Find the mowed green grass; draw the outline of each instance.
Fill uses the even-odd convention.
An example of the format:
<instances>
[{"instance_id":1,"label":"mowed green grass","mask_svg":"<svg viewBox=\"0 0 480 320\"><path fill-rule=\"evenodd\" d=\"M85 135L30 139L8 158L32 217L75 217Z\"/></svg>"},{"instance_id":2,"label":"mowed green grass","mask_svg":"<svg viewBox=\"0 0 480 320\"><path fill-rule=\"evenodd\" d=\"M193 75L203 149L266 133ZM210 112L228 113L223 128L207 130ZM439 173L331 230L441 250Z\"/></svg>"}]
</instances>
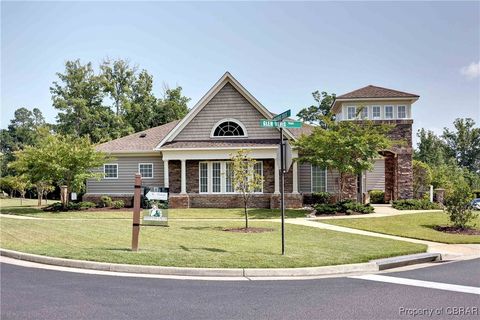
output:
<instances>
[{"instance_id":1,"label":"mowed green grass","mask_svg":"<svg viewBox=\"0 0 480 320\"><path fill-rule=\"evenodd\" d=\"M132 226L130 220L23 220L3 217L1 221L1 248L43 255L65 258L118 263L190 267L255 268L306 267L366 262L372 259L422 252L426 250L426 246L405 242L350 234L294 225L286 225L286 256L281 256L280 223L257 220L251 221L251 226L273 228L274 232L258 233L237 233L222 231L226 228L243 227L242 221L195 221L175 220L170 222L170 227L142 227L140 234L140 252L130 252Z\"/></svg>"},{"instance_id":2,"label":"mowed green grass","mask_svg":"<svg viewBox=\"0 0 480 320\"><path fill-rule=\"evenodd\" d=\"M37 202L29 199L21 207L18 199L2 199L0 206L1 213L6 214L41 218L60 219L127 219L132 218L133 209L93 211L46 212L36 206ZM169 209L169 219L244 219L244 214L243 208L231 208L227 209L207 208L193 208L189 209ZM248 210L249 214L249 218L256 219L263 219L280 218L280 210L264 209L259 209L253 208ZM293 210L286 210L286 218L292 218L305 217L309 211L298 209Z\"/></svg>"},{"instance_id":3,"label":"mowed green grass","mask_svg":"<svg viewBox=\"0 0 480 320\"><path fill-rule=\"evenodd\" d=\"M465 235L451 234L434 230L434 227L439 225L443 226L451 224L447 214L443 212L427 212L420 213L400 215L388 217L383 217L355 219L337 219L321 220L319 222L358 229L393 235L445 243L480 243L480 235ZM477 229L480 225L480 216L475 222Z\"/></svg>"}]
</instances>

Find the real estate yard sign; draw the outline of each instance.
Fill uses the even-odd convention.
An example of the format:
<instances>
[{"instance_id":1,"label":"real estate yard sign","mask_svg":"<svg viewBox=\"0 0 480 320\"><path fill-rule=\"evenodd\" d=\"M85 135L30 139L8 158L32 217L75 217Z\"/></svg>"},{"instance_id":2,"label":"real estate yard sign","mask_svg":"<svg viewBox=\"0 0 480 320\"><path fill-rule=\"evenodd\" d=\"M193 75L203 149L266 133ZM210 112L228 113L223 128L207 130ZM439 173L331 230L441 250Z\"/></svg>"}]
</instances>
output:
<instances>
[{"instance_id":1,"label":"real estate yard sign","mask_svg":"<svg viewBox=\"0 0 480 320\"><path fill-rule=\"evenodd\" d=\"M144 187L144 195L146 199L145 203L143 220L143 225L148 226L168 226L168 189L164 188L156 187Z\"/></svg>"}]
</instances>

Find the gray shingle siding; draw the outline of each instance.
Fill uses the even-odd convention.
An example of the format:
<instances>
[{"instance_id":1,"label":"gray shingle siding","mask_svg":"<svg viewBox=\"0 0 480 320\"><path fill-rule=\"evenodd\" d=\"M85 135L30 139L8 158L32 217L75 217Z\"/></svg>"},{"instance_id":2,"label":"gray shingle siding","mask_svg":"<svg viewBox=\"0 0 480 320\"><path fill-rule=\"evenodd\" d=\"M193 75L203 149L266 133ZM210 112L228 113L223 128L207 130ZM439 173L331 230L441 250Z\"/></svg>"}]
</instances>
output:
<instances>
[{"instance_id":1,"label":"gray shingle siding","mask_svg":"<svg viewBox=\"0 0 480 320\"><path fill-rule=\"evenodd\" d=\"M142 185L149 186L164 186L164 174L163 161L161 155L155 156L148 156L136 155L134 156L112 156L112 160L107 163L118 163L118 179L111 179L89 180L87 182L87 193L92 194L133 194L134 190L134 177L138 170L138 163L153 163L153 179L142 179ZM103 166L100 168L96 168L95 172L103 172Z\"/></svg>"},{"instance_id":2,"label":"gray shingle siding","mask_svg":"<svg viewBox=\"0 0 480 320\"><path fill-rule=\"evenodd\" d=\"M311 163L302 163L304 164L299 164L298 169L298 178L299 192L308 193L312 192L311 187ZM330 169L327 173L327 192L336 193L338 189L337 182L338 175L338 171Z\"/></svg>"},{"instance_id":3,"label":"gray shingle siding","mask_svg":"<svg viewBox=\"0 0 480 320\"><path fill-rule=\"evenodd\" d=\"M231 84L227 83L207 104L185 128L175 137L174 141L187 140L209 140L212 128L219 121L226 118L233 118L242 122L247 129L248 139L276 139L279 135L278 130L271 128L260 128L259 121L265 117L247 101Z\"/></svg>"}]
</instances>

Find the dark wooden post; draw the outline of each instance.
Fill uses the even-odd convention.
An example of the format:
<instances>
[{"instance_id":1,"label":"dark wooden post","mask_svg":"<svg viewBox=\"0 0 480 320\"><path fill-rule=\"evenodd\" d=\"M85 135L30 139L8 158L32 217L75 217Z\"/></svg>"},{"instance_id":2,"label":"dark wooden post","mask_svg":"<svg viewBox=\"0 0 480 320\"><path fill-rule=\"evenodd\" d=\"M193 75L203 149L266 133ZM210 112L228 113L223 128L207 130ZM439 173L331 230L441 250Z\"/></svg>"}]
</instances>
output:
<instances>
[{"instance_id":1,"label":"dark wooden post","mask_svg":"<svg viewBox=\"0 0 480 320\"><path fill-rule=\"evenodd\" d=\"M132 237L132 251L138 251L139 236L140 226L140 215L141 207L140 209L141 202L140 204L141 196L141 175L137 173L135 176L134 202L133 210L133 214Z\"/></svg>"}]
</instances>

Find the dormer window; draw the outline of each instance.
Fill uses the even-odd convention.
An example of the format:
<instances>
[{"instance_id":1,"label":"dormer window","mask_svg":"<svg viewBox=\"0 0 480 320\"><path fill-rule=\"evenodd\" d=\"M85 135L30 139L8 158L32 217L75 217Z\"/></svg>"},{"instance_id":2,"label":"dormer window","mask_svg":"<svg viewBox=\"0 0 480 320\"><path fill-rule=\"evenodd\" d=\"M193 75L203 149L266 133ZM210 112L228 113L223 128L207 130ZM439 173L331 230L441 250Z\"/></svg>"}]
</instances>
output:
<instances>
[{"instance_id":1,"label":"dormer window","mask_svg":"<svg viewBox=\"0 0 480 320\"><path fill-rule=\"evenodd\" d=\"M240 121L233 119L224 119L216 123L211 132L211 137L247 137L246 127Z\"/></svg>"}]
</instances>

